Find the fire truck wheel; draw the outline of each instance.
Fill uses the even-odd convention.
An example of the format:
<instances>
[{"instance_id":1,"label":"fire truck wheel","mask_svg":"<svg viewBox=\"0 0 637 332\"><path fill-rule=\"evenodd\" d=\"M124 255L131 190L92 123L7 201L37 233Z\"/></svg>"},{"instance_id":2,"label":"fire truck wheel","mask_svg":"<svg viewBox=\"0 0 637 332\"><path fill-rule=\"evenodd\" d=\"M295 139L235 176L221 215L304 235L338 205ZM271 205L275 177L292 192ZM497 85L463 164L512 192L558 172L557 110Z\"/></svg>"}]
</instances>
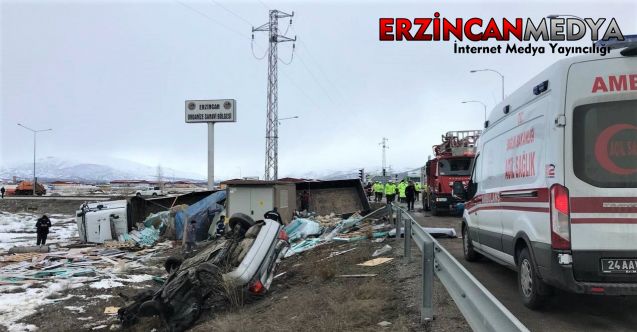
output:
<instances>
[{"instance_id":1,"label":"fire truck wheel","mask_svg":"<svg viewBox=\"0 0 637 332\"><path fill-rule=\"evenodd\" d=\"M438 216L440 215L440 211L439 210L434 202L430 202L431 215L432 214L434 216Z\"/></svg>"}]
</instances>

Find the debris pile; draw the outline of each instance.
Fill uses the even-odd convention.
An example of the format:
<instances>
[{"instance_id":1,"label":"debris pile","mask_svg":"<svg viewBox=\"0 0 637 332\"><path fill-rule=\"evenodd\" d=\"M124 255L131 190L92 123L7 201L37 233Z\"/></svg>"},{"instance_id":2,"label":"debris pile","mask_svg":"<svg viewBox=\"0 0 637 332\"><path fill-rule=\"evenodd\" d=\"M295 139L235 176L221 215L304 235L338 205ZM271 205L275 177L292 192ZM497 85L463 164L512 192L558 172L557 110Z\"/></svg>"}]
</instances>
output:
<instances>
[{"instance_id":1,"label":"debris pile","mask_svg":"<svg viewBox=\"0 0 637 332\"><path fill-rule=\"evenodd\" d=\"M123 250L122 242L112 241L98 246L90 245L82 247L66 248L53 247L52 252L29 252L4 255L0 256L0 293L3 299L0 303L0 319L5 326L20 326L34 330L35 326L23 326L16 322L22 318L32 314L39 306L66 300L76 296L68 294L68 290L85 286L94 289L105 289L154 280L152 275L146 274L149 268L145 265L157 251L173 247L170 242L157 243L154 248L140 249L136 247L129 247L133 251Z\"/></svg>"},{"instance_id":2,"label":"debris pile","mask_svg":"<svg viewBox=\"0 0 637 332\"><path fill-rule=\"evenodd\" d=\"M138 268L144 267L139 262L148 258L157 248L140 250L135 252L125 251L115 248L110 248L106 246L99 247L75 248L45 253L23 253L0 256L0 285L19 285L26 284L30 285L46 283L60 278L64 279L74 277L91 277L80 282L98 281L106 278L113 278L114 274L123 273L129 274ZM172 245L169 243L162 243L159 247L165 248ZM131 278L118 278L124 281Z\"/></svg>"},{"instance_id":3,"label":"debris pile","mask_svg":"<svg viewBox=\"0 0 637 332\"><path fill-rule=\"evenodd\" d=\"M396 227L390 222L388 214L389 210L383 207L363 217L358 213L351 214L346 218L339 217L333 214L323 216L305 215L305 218L296 218L284 228L288 235L291 246L285 256L286 257L309 250L317 246L336 241L350 242L371 239L383 239L390 236L390 231Z\"/></svg>"}]
</instances>

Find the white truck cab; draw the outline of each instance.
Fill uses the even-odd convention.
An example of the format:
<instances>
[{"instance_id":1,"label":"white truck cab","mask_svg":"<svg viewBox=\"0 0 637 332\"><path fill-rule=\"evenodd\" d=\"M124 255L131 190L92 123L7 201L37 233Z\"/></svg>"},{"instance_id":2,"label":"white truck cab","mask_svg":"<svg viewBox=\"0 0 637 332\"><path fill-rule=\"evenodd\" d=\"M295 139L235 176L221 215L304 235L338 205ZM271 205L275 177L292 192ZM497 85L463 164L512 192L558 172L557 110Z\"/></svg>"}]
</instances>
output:
<instances>
[{"instance_id":1,"label":"white truck cab","mask_svg":"<svg viewBox=\"0 0 637 332\"><path fill-rule=\"evenodd\" d=\"M110 240L117 240L119 236L128 233L128 204L126 200L117 200L115 201L109 201L83 204L76 212L76 223L78 227L79 237L82 242L99 243Z\"/></svg>"},{"instance_id":2,"label":"white truck cab","mask_svg":"<svg viewBox=\"0 0 637 332\"><path fill-rule=\"evenodd\" d=\"M482 255L517 270L519 291L525 306L538 309L554 287L577 293L605 295L637 295L637 43L625 43L626 48L614 50L606 56L595 55L567 58L553 64L509 96L491 112L478 145L478 152L468 189L462 227L465 259L472 261Z\"/></svg>"}]
</instances>

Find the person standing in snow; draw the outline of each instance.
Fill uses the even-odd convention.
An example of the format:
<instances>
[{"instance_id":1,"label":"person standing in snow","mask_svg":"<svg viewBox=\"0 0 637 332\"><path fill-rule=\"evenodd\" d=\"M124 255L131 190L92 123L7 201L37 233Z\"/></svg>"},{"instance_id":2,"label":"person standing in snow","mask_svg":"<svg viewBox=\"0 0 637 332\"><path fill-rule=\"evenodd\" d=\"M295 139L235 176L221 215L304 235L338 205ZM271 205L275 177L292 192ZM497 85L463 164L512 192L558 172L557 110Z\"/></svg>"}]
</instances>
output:
<instances>
[{"instance_id":1,"label":"person standing in snow","mask_svg":"<svg viewBox=\"0 0 637 332\"><path fill-rule=\"evenodd\" d=\"M43 245L47 244L46 243L47 236L49 232L49 228L51 227L51 222L49 218L45 215L42 216L42 217L38 219L36 223L37 237L37 244L38 246Z\"/></svg>"},{"instance_id":2,"label":"person standing in snow","mask_svg":"<svg viewBox=\"0 0 637 332\"><path fill-rule=\"evenodd\" d=\"M187 228L187 230L186 234L183 235L186 236L186 252L190 252L195 248L196 232L196 220L192 219L190 224Z\"/></svg>"},{"instance_id":3,"label":"person standing in snow","mask_svg":"<svg viewBox=\"0 0 637 332\"><path fill-rule=\"evenodd\" d=\"M2 200L4 198L5 190L4 186L0 188L0 192Z\"/></svg>"}]
</instances>

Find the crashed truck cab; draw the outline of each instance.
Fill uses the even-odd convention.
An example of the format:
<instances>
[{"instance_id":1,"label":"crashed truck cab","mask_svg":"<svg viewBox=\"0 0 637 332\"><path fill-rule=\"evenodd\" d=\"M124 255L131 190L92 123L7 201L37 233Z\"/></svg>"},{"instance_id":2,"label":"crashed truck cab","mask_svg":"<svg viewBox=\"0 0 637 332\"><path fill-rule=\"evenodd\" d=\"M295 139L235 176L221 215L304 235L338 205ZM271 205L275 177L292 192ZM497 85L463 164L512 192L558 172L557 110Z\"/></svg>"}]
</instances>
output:
<instances>
[{"instance_id":1,"label":"crashed truck cab","mask_svg":"<svg viewBox=\"0 0 637 332\"><path fill-rule=\"evenodd\" d=\"M128 219L128 204L126 200L117 200L115 201L109 201L93 203L84 203L77 212L75 216L80 240L84 242L97 243L101 243L111 240L117 240L129 232Z\"/></svg>"}]
</instances>

